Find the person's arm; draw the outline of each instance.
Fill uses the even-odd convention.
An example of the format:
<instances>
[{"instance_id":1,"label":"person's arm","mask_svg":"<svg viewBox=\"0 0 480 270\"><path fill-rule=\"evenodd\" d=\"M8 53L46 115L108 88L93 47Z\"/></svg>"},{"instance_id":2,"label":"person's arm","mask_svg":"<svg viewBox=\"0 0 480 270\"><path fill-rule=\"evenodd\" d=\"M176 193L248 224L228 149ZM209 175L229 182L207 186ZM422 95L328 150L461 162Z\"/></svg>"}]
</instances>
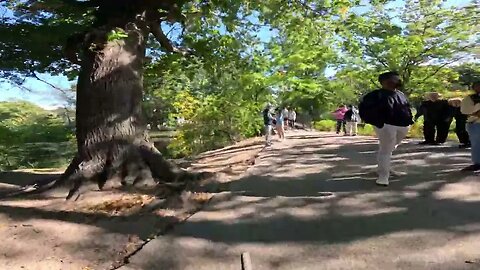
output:
<instances>
[{"instance_id":1,"label":"person's arm","mask_svg":"<svg viewBox=\"0 0 480 270\"><path fill-rule=\"evenodd\" d=\"M452 122L454 117L454 112L452 108L449 104L447 100L442 100L443 106L443 112L445 116L444 119L447 122Z\"/></svg>"},{"instance_id":2,"label":"person's arm","mask_svg":"<svg viewBox=\"0 0 480 270\"><path fill-rule=\"evenodd\" d=\"M468 96L463 99L461 105L461 113L467 115L473 115L480 111L480 103L476 104L475 105L471 97Z\"/></svg>"},{"instance_id":3,"label":"person's arm","mask_svg":"<svg viewBox=\"0 0 480 270\"><path fill-rule=\"evenodd\" d=\"M420 117L424 115L424 106L425 106L423 102L422 102L420 106L418 108L414 117L414 120L417 121Z\"/></svg>"}]
</instances>

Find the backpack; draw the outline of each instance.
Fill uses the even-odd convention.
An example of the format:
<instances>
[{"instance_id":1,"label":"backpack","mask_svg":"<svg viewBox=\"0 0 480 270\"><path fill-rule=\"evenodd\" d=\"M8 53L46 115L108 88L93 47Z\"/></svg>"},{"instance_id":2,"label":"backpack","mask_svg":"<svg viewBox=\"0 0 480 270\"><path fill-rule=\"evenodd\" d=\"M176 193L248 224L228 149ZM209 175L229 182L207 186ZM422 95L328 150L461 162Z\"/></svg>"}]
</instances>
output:
<instances>
[{"instance_id":1,"label":"backpack","mask_svg":"<svg viewBox=\"0 0 480 270\"><path fill-rule=\"evenodd\" d=\"M345 113L344 118L344 120L348 122L357 122L358 120L358 116L356 110L352 109L350 109Z\"/></svg>"},{"instance_id":2,"label":"backpack","mask_svg":"<svg viewBox=\"0 0 480 270\"><path fill-rule=\"evenodd\" d=\"M382 113L380 111L380 105L382 97L380 91L376 90L365 95L362 99L359 105L359 113L360 117L364 122L381 128L383 125Z\"/></svg>"}]
</instances>

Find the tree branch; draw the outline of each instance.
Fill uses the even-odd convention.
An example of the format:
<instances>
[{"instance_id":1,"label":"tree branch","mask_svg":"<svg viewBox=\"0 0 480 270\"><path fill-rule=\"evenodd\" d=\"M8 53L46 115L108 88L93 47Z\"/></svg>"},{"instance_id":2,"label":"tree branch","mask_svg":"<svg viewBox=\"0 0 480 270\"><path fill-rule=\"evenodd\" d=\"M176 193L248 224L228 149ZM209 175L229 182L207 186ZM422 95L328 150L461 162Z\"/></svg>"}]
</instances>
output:
<instances>
[{"instance_id":1,"label":"tree branch","mask_svg":"<svg viewBox=\"0 0 480 270\"><path fill-rule=\"evenodd\" d=\"M371 55L370 56L376 59L379 63L383 65L384 67L389 68L389 65L374 52L367 44L362 44Z\"/></svg>"},{"instance_id":2,"label":"tree branch","mask_svg":"<svg viewBox=\"0 0 480 270\"><path fill-rule=\"evenodd\" d=\"M425 77L421 82L422 83L426 81L428 79L436 75L440 70L448 65L449 65L458 61L465 57L460 57L445 63L437 67L433 73Z\"/></svg>"},{"instance_id":3,"label":"tree branch","mask_svg":"<svg viewBox=\"0 0 480 270\"><path fill-rule=\"evenodd\" d=\"M174 46L170 40L165 34L161 28L160 21L150 23L149 27L150 31L155 38L166 51L175 53L179 53L183 55L185 55L189 52L180 48Z\"/></svg>"}]
</instances>

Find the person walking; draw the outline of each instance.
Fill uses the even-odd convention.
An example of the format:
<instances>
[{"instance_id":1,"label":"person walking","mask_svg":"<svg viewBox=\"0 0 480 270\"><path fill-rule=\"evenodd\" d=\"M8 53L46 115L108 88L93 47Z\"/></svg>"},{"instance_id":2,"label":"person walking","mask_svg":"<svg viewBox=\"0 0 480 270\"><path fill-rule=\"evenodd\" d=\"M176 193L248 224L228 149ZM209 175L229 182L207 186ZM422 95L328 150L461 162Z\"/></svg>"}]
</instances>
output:
<instances>
[{"instance_id":1,"label":"person walking","mask_svg":"<svg viewBox=\"0 0 480 270\"><path fill-rule=\"evenodd\" d=\"M447 100L441 100L441 94L435 92L431 92L426 94L425 101L423 101L416 114L414 118L416 122L420 116L424 115L424 124L423 128L425 140L419 144L423 145L437 145L445 143L447 139L450 127L453 117L451 113L451 109L449 105Z\"/></svg>"},{"instance_id":2,"label":"person walking","mask_svg":"<svg viewBox=\"0 0 480 270\"><path fill-rule=\"evenodd\" d=\"M284 129L287 129L288 125L289 117L289 111L287 107L283 107L285 108L281 111L284 123Z\"/></svg>"},{"instance_id":3,"label":"person walking","mask_svg":"<svg viewBox=\"0 0 480 270\"><path fill-rule=\"evenodd\" d=\"M475 93L468 96L463 99L461 105L461 113L467 115L467 123L466 128L468 132L470 140L471 146L471 158L473 164L463 169L463 171L480 171L480 81L478 81L473 84L473 89Z\"/></svg>"},{"instance_id":4,"label":"person walking","mask_svg":"<svg viewBox=\"0 0 480 270\"><path fill-rule=\"evenodd\" d=\"M353 105L349 105L348 108L347 112L345 114L344 119L346 123L346 136L356 136L357 134L359 116L358 115L358 110Z\"/></svg>"},{"instance_id":5,"label":"person walking","mask_svg":"<svg viewBox=\"0 0 480 270\"><path fill-rule=\"evenodd\" d=\"M336 134L339 134L343 127L343 131L346 136L346 124L344 119L345 115L345 114L348 110L346 106L344 105L342 105L338 108L332 113L336 120L337 121L336 126Z\"/></svg>"},{"instance_id":6,"label":"person walking","mask_svg":"<svg viewBox=\"0 0 480 270\"><path fill-rule=\"evenodd\" d=\"M469 135L466 129L467 117L468 119L467 115L462 114L460 108L462 100L461 98L453 98L448 100L448 102L451 108L451 113L455 120L455 131L457 136L460 143L459 148L464 149L464 148L468 148L471 146L470 142Z\"/></svg>"},{"instance_id":7,"label":"person walking","mask_svg":"<svg viewBox=\"0 0 480 270\"><path fill-rule=\"evenodd\" d=\"M284 127L285 124L284 119L284 115L282 110L278 109L276 115L276 128L279 138L279 140L284 140L285 138L284 132L285 134Z\"/></svg>"},{"instance_id":8,"label":"person walking","mask_svg":"<svg viewBox=\"0 0 480 270\"><path fill-rule=\"evenodd\" d=\"M378 157L378 166L377 171L378 177L376 181L376 185L389 186L390 173L399 175L402 173L397 173L391 170L391 163L392 153L407 135L410 125L413 124L413 118L407 97L399 90L403 86L398 73L394 72L387 72L380 75L378 79L382 87L378 90L373 91L364 96L359 106L359 111L361 119L366 123L373 125L379 141Z\"/></svg>"},{"instance_id":9,"label":"person walking","mask_svg":"<svg viewBox=\"0 0 480 270\"><path fill-rule=\"evenodd\" d=\"M295 127L296 117L297 115L295 109L293 109L293 108L289 110L289 115L288 117L290 126L293 130Z\"/></svg>"},{"instance_id":10,"label":"person walking","mask_svg":"<svg viewBox=\"0 0 480 270\"><path fill-rule=\"evenodd\" d=\"M274 118L271 113L270 110L271 110L271 106L269 103L264 110L263 113L264 124L265 138L266 146L270 146L271 144L271 140L272 126Z\"/></svg>"}]
</instances>

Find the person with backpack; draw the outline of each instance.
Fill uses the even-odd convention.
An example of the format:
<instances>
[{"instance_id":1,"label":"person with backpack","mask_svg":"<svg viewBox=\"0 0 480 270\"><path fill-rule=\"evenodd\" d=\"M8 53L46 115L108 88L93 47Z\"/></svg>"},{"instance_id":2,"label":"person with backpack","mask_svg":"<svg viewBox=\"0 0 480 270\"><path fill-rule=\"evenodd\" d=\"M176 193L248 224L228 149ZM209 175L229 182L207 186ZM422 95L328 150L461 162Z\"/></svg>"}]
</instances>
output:
<instances>
[{"instance_id":1,"label":"person with backpack","mask_svg":"<svg viewBox=\"0 0 480 270\"><path fill-rule=\"evenodd\" d=\"M364 96L359 106L359 111L361 119L366 123L373 125L379 141L379 147L377 156L378 160L378 167L377 171L378 175L376 182L377 185L388 186L391 173L399 175L402 173L397 173L391 170L391 163L392 153L407 135L410 125L413 124L413 118L409 102L406 96L400 91L402 84L399 74L395 72L387 72L381 74L378 79L382 87L378 90L373 91Z\"/></svg>"},{"instance_id":2,"label":"person with backpack","mask_svg":"<svg viewBox=\"0 0 480 270\"><path fill-rule=\"evenodd\" d=\"M271 140L272 128L274 118L271 113L271 107L272 107L269 103L264 110L263 113L264 124L265 136L266 146L270 146L271 144Z\"/></svg>"},{"instance_id":3,"label":"person with backpack","mask_svg":"<svg viewBox=\"0 0 480 270\"><path fill-rule=\"evenodd\" d=\"M336 120L337 121L336 126L336 134L339 134L343 127L344 134L346 135L346 124L344 118L345 118L345 114L348 110L346 106L344 105L342 105L338 108L332 113Z\"/></svg>"},{"instance_id":4,"label":"person with backpack","mask_svg":"<svg viewBox=\"0 0 480 270\"><path fill-rule=\"evenodd\" d=\"M424 136L425 140L419 144L424 145L437 145L444 144L447 139L451 123L453 121L453 117L451 108L446 100L441 99L441 94L436 92L431 92L426 94L425 99L417 111L413 121L417 121L420 116L424 115L424 123L423 128Z\"/></svg>"},{"instance_id":5,"label":"person with backpack","mask_svg":"<svg viewBox=\"0 0 480 270\"><path fill-rule=\"evenodd\" d=\"M285 106L281 112L284 123L284 126L283 124L285 131L288 127L289 115L289 109L286 107Z\"/></svg>"},{"instance_id":6,"label":"person with backpack","mask_svg":"<svg viewBox=\"0 0 480 270\"><path fill-rule=\"evenodd\" d=\"M462 114L468 115L466 128L468 132L470 140L471 146L471 158L473 164L461 170L464 171L480 171L480 81L476 81L478 82L473 83L472 87L475 93L468 96L463 99L460 108Z\"/></svg>"},{"instance_id":7,"label":"person with backpack","mask_svg":"<svg viewBox=\"0 0 480 270\"><path fill-rule=\"evenodd\" d=\"M295 124L297 115L295 109L293 108L292 107L289 111L289 117L288 115L289 123L290 127L293 129L295 128Z\"/></svg>"},{"instance_id":8,"label":"person with backpack","mask_svg":"<svg viewBox=\"0 0 480 270\"><path fill-rule=\"evenodd\" d=\"M461 149L470 148L471 144L470 143L469 135L466 129L466 125L468 116L461 113L460 107L461 105L462 99L460 98L453 98L448 100L448 102L452 112L451 113L453 116L455 120L455 132L457 136L460 143L459 148Z\"/></svg>"},{"instance_id":9,"label":"person with backpack","mask_svg":"<svg viewBox=\"0 0 480 270\"><path fill-rule=\"evenodd\" d=\"M344 116L344 120L346 123L346 132L345 136L355 136L357 135L358 125L359 116L358 115L358 110L353 105L349 105L347 111Z\"/></svg>"}]
</instances>

